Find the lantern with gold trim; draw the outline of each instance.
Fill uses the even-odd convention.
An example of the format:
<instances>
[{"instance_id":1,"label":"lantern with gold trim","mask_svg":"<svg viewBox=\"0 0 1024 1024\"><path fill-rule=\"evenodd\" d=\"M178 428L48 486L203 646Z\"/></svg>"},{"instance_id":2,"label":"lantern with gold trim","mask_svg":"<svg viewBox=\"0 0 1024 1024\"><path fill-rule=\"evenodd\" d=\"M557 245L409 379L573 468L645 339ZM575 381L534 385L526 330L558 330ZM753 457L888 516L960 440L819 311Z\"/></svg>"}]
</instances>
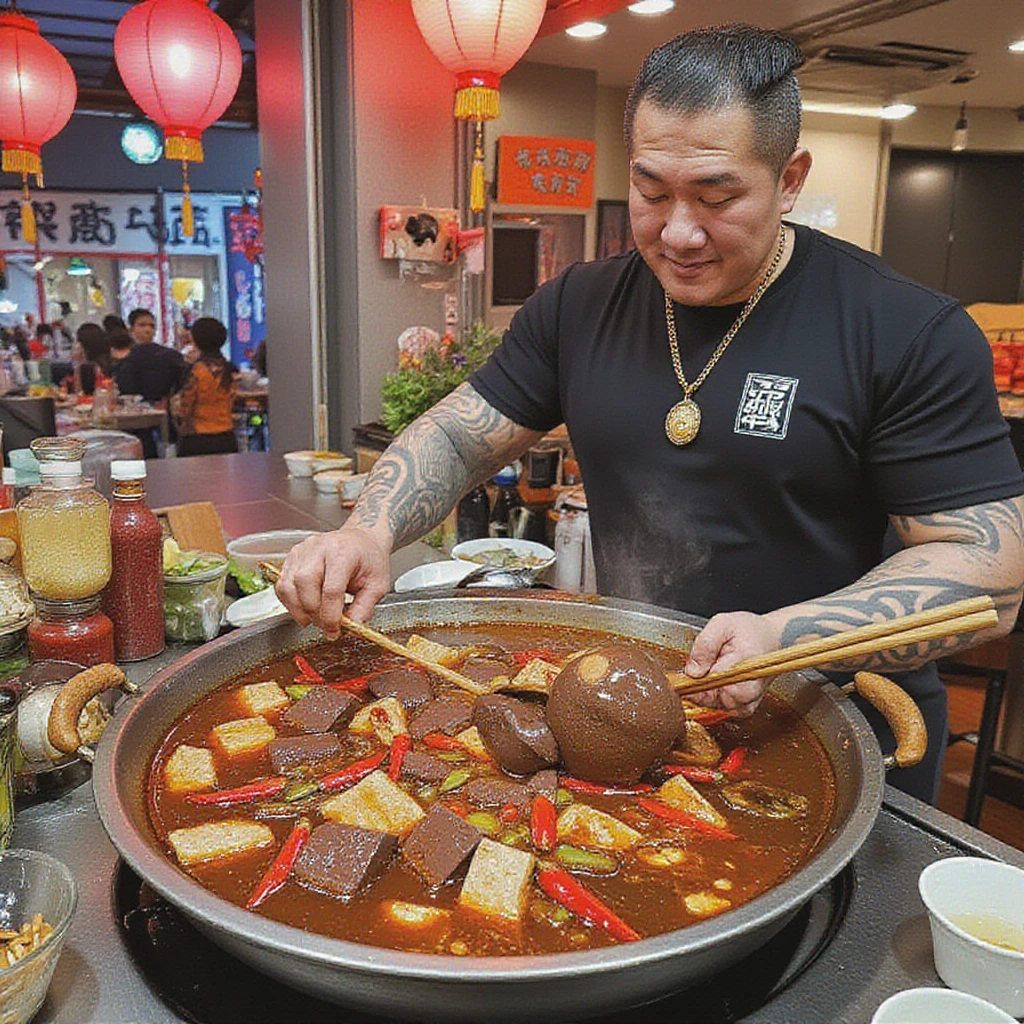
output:
<instances>
[{"instance_id":1,"label":"lantern with gold trim","mask_svg":"<svg viewBox=\"0 0 1024 1024\"><path fill-rule=\"evenodd\" d=\"M189 238L195 233L188 172L189 164L203 162L202 133L222 116L236 94L242 71L241 47L229 26L209 8L207 0L147 0L130 8L118 24L114 42L116 65L126 88L144 113L165 131L165 157L182 162L184 199L182 206L182 231Z\"/></svg>"},{"instance_id":2,"label":"lantern with gold trim","mask_svg":"<svg viewBox=\"0 0 1024 1024\"><path fill-rule=\"evenodd\" d=\"M43 187L41 146L60 132L68 123L77 100L77 85L70 64L56 48L41 36L37 22L23 14L12 4L0 10L0 137L3 171L17 173L22 177L23 196L21 217L23 239L33 245L36 241L36 226L27 177L35 174L38 187Z\"/></svg>"},{"instance_id":3,"label":"lantern with gold trim","mask_svg":"<svg viewBox=\"0 0 1024 1024\"><path fill-rule=\"evenodd\" d=\"M483 121L498 118L500 105L499 80L523 56L537 34L546 8L546 0L412 0L413 13L420 31L431 50L446 68L456 75L455 118L475 122L475 141L471 185L471 208L475 213L484 210Z\"/></svg>"}]
</instances>

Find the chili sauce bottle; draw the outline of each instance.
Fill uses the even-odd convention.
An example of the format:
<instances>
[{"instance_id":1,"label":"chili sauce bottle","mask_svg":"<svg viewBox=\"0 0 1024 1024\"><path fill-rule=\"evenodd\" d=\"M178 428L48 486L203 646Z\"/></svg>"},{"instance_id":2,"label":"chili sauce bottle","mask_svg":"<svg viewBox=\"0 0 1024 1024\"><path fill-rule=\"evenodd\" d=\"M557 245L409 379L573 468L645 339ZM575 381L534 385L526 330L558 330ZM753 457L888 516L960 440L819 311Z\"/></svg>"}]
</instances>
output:
<instances>
[{"instance_id":1,"label":"chili sauce bottle","mask_svg":"<svg viewBox=\"0 0 1024 1024\"><path fill-rule=\"evenodd\" d=\"M163 578L161 529L157 518L145 502L146 463L140 461L112 461L111 466L113 497L110 521L112 561L112 574L105 593L105 608L114 625L114 645L117 662L142 660L159 654L165 648Z\"/></svg>"}]
</instances>

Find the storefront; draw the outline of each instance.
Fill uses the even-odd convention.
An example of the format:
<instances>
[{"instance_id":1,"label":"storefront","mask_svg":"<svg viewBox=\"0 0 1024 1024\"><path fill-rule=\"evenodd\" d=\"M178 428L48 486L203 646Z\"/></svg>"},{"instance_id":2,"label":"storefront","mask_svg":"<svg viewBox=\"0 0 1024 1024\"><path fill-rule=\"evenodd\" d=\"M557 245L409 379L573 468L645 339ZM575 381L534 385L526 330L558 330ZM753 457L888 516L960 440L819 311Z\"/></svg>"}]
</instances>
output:
<instances>
[{"instance_id":1,"label":"storefront","mask_svg":"<svg viewBox=\"0 0 1024 1024\"><path fill-rule=\"evenodd\" d=\"M256 209L236 194L194 193L195 234L187 239L182 232L181 194L162 191L131 193L49 191L37 194L34 204L39 241L32 247L22 240L19 192L0 190L0 255L6 266L0 281L0 323L12 325L28 316L46 322L61 320L72 332L84 322L98 322L111 313L125 318L133 308L149 308L156 314L160 341L174 345L181 331L201 316L215 316L229 327L232 361L245 364L266 333L261 227Z\"/></svg>"}]
</instances>

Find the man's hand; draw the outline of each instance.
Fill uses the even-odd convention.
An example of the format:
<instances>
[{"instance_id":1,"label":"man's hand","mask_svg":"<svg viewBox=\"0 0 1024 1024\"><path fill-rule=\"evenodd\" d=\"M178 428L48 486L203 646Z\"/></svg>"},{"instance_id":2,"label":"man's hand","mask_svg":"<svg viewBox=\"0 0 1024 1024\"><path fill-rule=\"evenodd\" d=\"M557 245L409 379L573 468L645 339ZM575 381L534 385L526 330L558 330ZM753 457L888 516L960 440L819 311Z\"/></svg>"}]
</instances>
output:
<instances>
[{"instance_id":1,"label":"man's hand","mask_svg":"<svg viewBox=\"0 0 1024 1024\"><path fill-rule=\"evenodd\" d=\"M353 619L362 623L369 619L377 602L387 593L390 587L389 553L373 534L363 528L346 526L336 531L311 537L292 549L285 562L276 589L278 597L300 625L314 624L323 629L328 640L339 637L346 592L355 598L348 614Z\"/></svg>"},{"instance_id":2,"label":"man's hand","mask_svg":"<svg viewBox=\"0 0 1024 1024\"><path fill-rule=\"evenodd\" d=\"M746 612L730 612L713 616L694 641L685 670L690 678L699 679L711 672L726 671L741 661L776 650L779 646L777 633L764 617ZM741 718L753 714L770 683L771 677L731 685L705 692L688 695L687 699L703 705L736 712Z\"/></svg>"}]
</instances>

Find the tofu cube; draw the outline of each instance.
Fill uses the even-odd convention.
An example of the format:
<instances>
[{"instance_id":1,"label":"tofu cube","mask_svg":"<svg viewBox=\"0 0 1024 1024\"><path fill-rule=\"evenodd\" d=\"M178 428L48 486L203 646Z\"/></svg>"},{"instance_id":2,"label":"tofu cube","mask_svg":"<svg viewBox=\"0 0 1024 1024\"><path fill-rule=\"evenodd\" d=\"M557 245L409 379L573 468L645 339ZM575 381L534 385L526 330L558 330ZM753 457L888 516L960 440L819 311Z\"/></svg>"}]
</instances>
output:
<instances>
[{"instance_id":1,"label":"tofu cube","mask_svg":"<svg viewBox=\"0 0 1024 1024\"><path fill-rule=\"evenodd\" d=\"M349 724L349 731L362 735L370 735L375 734L382 744L389 746L396 735L409 733L407 717L404 706L394 697L387 697L371 703L360 709Z\"/></svg>"},{"instance_id":2,"label":"tofu cube","mask_svg":"<svg viewBox=\"0 0 1024 1024\"><path fill-rule=\"evenodd\" d=\"M532 692L547 693L551 683L561 670L559 667L536 657L528 662L512 679L506 689Z\"/></svg>"},{"instance_id":3,"label":"tofu cube","mask_svg":"<svg viewBox=\"0 0 1024 1024\"><path fill-rule=\"evenodd\" d=\"M672 759L675 763L705 767L714 767L722 760L721 748L706 727L694 720L686 719L685 732L675 742L675 748L672 753Z\"/></svg>"},{"instance_id":4,"label":"tofu cube","mask_svg":"<svg viewBox=\"0 0 1024 1024\"><path fill-rule=\"evenodd\" d=\"M250 718L230 721L217 726L210 733L211 742L218 745L225 755L234 756L253 752L262 749L276 737L276 731L262 716Z\"/></svg>"},{"instance_id":5,"label":"tofu cube","mask_svg":"<svg viewBox=\"0 0 1024 1024\"><path fill-rule=\"evenodd\" d=\"M705 892L692 893L685 896L684 901L686 908L692 915L702 918L714 916L730 909L732 904L727 900L713 893Z\"/></svg>"},{"instance_id":6,"label":"tofu cube","mask_svg":"<svg viewBox=\"0 0 1024 1024\"><path fill-rule=\"evenodd\" d=\"M262 715L275 712L289 705L291 700L282 688L274 680L242 686L239 692L239 700L245 711L252 715Z\"/></svg>"},{"instance_id":7,"label":"tofu cube","mask_svg":"<svg viewBox=\"0 0 1024 1024\"><path fill-rule=\"evenodd\" d=\"M444 665L450 665L457 661L460 653L458 649L448 647L442 644L432 641L413 633L408 639L405 646L418 656L434 663Z\"/></svg>"},{"instance_id":8,"label":"tofu cube","mask_svg":"<svg viewBox=\"0 0 1024 1024\"><path fill-rule=\"evenodd\" d=\"M493 762L494 760L485 746L478 730L474 725L457 734L454 738L477 759L483 761Z\"/></svg>"},{"instance_id":9,"label":"tofu cube","mask_svg":"<svg viewBox=\"0 0 1024 1024\"><path fill-rule=\"evenodd\" d=\"M665 783L653 794L656 799L660 800L718 828L728 828L728 823L725 817L686 779L678 774Z\"/></svg>"},{"instance_id":10,"label":"tofu cube","mask_svg":"<svg viewBox=\"0 0 1024 1024\"><path fill-rule=\"evenodd\" d=\"M406 929L417 931L439 928L446 928L450 920L450 912L436 907L426 906L400 901L388 901L381 906L384 914L389 921Z\"/></svg>"},{"instance_id":11,"label":"tofu cube","mask_svg":"<svg viewBox=\"0 0 1024 1024\"><path fill-rule=\"evenodd\" d=\"M169 792L178 793L187 793L199 791L217 786L217 777L212 754L208 749L182 744L174 752L164 766L165 783Z\"/></svg>"},{"instance_id":12,"label":"tofu cube","mask_svg":"<svg viewBox=\"0 0 1024 1024\"><path fill-rule=\"evenodd\" d=\"M619 851L630 849L643 839L641 833L610 815L584 804L574 803L561 812L557 820L557 834L559 841L580 846Z\"/></svg>"},{"instance_id":13,"label":"tofu cube","mask_svg":"<svg viewBox=\"0 0 1024 1024\"><path fill-rule=\"evenodd\" d=\"M472 860L458 900L461 906L491 917L498 917L511 921L519 921L525 912L536 858L530 853L483 838L480 842Z\"/></svg>"},{"instance_id":14,"label":"tofu cube","mask_svg":"<svg viewBox=\"0 0 1024 1024\"><path fill-rule=\"evenodd\" d=\"M247 853L274 844L274 835L270 828L262 823L233 819L174 830L167 837L178 860L182 865L187 866Z\"/></svg>"},{"instance_id":15,"label":"tofu cube","mask_svg":"<svg viewBox=\"0 0 1024 1024\"><path fill-rule=\"evenodd\" d=\"M346 824L401 836L409 832L425 815L419 804L401 788L390 780L384 772L378 770L373 772L355 786L325 801L321 806L321 814L330 821Z\"/></svg>"}]
</instances>

